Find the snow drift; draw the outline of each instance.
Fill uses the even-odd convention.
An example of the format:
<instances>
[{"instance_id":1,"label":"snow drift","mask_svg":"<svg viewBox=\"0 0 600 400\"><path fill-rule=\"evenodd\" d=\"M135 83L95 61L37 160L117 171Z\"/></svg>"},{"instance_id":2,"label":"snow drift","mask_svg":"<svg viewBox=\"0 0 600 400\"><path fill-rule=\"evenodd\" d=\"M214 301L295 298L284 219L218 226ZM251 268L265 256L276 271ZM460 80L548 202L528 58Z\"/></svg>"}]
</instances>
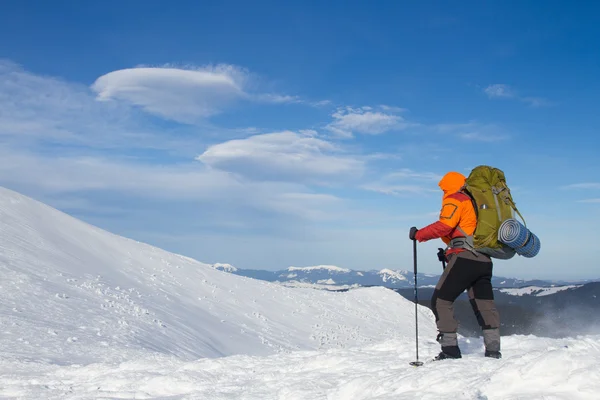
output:
<instances>
[{"instance_id":1,"label":"snow drift","mask_svg":"<svg viewBox=\"0 0 600 400\"><path fill-rule=\"evenodd\" d=\"M382 288L359 289L344 293L292 288L229 274L197 261L103 231L38 202L6 189L0 189L0 325L2 329L1 353L10 358L46 360L56 363L83 363L131 358L132 352L152 352L174 355L188 360L237 354L264 355L295 350L314 350L324 348L343 348L406 335L414 335L414 305L392 291ZM420 308L423 334L434 335L432 315L428 309Z\"/></svg>"}]
</instances>

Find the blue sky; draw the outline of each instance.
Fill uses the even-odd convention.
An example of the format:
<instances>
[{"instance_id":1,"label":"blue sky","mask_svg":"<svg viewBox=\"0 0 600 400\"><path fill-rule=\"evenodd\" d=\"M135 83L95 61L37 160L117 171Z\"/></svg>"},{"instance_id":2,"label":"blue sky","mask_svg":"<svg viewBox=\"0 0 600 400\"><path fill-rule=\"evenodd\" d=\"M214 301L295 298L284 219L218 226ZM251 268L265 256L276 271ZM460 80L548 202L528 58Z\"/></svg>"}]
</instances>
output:
<instances>
[{"instance_id":1,"label":"blue sky","mask_svg":"<svg viewBox=\"0 0 600 400\"><path fill-rule=\"evenodd\" d=\"M600 45L599 5L571 5L568 1L496 2L463 2L451 6L446 2L195 2L189 1L67 2L23 1L3 4L0 21L0 183L108 230L208 262L227 262L242 268L276 269L329 263L352 269L412 269L412 244L407 238L408 228L434 222L440 207L439 178L451 169L466 174L476 165L489 164L504 170L516 201L529 226L542 240L542 251L536 258L496 261L496 275L569 279L598 278L600 203L599 153ZM435 252L441 241L419 245L421 271L440 272Z\"/></svg>"}]
</instances>

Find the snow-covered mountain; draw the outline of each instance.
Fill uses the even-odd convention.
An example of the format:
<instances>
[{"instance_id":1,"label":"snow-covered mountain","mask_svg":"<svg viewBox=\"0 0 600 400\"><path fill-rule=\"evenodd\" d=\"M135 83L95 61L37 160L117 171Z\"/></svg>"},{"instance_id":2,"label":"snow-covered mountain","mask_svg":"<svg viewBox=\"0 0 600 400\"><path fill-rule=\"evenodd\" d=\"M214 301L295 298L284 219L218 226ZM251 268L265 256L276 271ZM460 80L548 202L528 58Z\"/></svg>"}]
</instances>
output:
<instances>
[{"instance_id":1,"label":"snow-covered mountain","mask_svg":"<svg viewBox=\"0 0 600 400\"><path fill-rule=\"evenodd\" d=\"M131 357L131 352L156 352L188 359L225 356L236 354L263 355L290 351L353 346L391 338L410 331L415 316L412 304L392 291L382 288L371 288L342 293L290 288L221 271L235 272L235 268L225 265L209 265L103 231L40 203L5 189L0 189L0 322L3 333L0 352L29 359L43 359L55 362L88 362ZM434 326L428 309L422 308L424 331L433 334Z\"/></svg>"},{"instance_id":2,"label":"snow-covered mountain","mask_svg":"<svg viewBox=\"0 0 600 400\"><path fill-rule=\"evenodd\" d=\"M527 286L519 288L507 288L499 289L501 292L512 295L517 296L529 295L534 296L545 296L552 295L559 292L567 290L575 289L584 286L582 285L568 285L560 286L552 285L547 287L531 286Z\"/></svg>"},{"instance_id":3,"label":"snow-covered mountain","mask_svg":"<svg viewBox=\"0 0 600 400\"><path fill-rule=\"evenodd\" d=\"M503 360L484 359L481 339L459 337L464 359L429 363L418 369L407 364L415 359L415 305L393 291L380 287L334 292L287 286L234 275L237 270L224 265L206 264L103 231L11 191L0 189L0 394L0 398L15 399L243 399L373 399L384 400L457 398L472 399L594 399L599 392L600 336L557 339L516 336L503 339ZM421 305L418 310L421 360L428 361L439 351L433 314ZM344 272L329 268L326 280ZM286 273L315 272L292 269ZM402 278L388 273L388 280Z\"/></svg>"},{"instance_id":4,"label":"snow-covered mountain","mask_svg":"<svg viewBox=\"0 0 600 400\"><path fill-rule=\"evenodd\" d=\"M236 268L231 266L227 269L222 269L237 275L274 282L325 284L339 286L381 286L393 289L405 289L414 287L414 275L413 271L388 269L359 271L328 265L318 265L320 266L297 267L290 267L284 270L272 271ZM498 276L493 276L493 286L499 288L517 288L527 286L539 286L544 287L553 285L551 281L535 280L530 281ZM440 275L417 273L417 282L420 287L434 287L438 282Z\"/></svg>"}]
</instances>

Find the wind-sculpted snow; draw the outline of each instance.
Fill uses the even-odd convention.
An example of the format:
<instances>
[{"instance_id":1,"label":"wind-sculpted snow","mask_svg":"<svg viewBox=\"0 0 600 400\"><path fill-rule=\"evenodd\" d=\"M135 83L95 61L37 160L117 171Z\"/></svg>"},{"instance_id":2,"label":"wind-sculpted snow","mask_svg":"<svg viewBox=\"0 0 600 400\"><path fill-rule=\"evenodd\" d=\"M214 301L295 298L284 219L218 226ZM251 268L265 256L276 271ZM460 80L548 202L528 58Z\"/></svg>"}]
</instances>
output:
<instances>
[{"instance_id":1,"label":"wind-sculpted snow","mask_svg":"<svg viewBox=\"0 0 600 400\"><path fill-rule=\"evenodd\" d=\"M3 383L0 392L1 398L60 399L159 399L264 400L295 399L318 400L438 400L442 399L495 400L570 400L597 399L600 388L600 336L565 340L536 338L531 336L516 336L505 339L504 358L500 360L484 358L480 340L469 343L462 340L464 359L429 363L417 368L408 365L414 358L414 344L407 338L388 341L356 348L298 352L262 357L239 355L216 359L203 359L189 362L170 356L140 356L121 363L104 363L81 366L62 366L37 363L0 362ZM439 349L433 340L425 340L422 349L422 357L427 362Z\"/></svg>"},{"instance_id":2,"label":"wind-sculpted snow","mask_svg":"<svg viewBox=\"0 0 600 400\"><path fill-rule=\"evenodd\" d=\"M276 284L243 277L217 270L210 265L111 234L9 190L0 189L0 333L0 358L6 360L25 360L63 364L129 360L134 354L148 356L150 352L176 356L188 360L204 357L218 357L238 354L265 355L301 350L346 348L414 334L414 305L392 291L384 288L357 289L343 294L304 288L289 288ZM420 307L422 331L431 336L435 334L431 311Z\"/></svg>"}]
</instances>

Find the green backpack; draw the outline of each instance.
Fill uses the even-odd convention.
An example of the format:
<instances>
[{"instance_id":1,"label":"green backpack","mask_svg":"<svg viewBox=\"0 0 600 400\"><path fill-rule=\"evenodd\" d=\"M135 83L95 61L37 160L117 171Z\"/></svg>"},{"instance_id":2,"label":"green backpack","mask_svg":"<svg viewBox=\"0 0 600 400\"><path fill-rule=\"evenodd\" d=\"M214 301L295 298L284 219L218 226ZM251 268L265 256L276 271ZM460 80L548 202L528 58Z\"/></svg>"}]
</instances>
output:
<instances>
[{"instance_id":1,"label":"green backpack","mask_svg":"<svg viewBox=\"0 0 600 400\"><path fill-rule=\"evenodd\" d=\"M496 168L484 165L480 165L472 170L461 190L471 198L477 217L477 225L473 237L473 246L475 251L485 254L493 258L504 259L510 259L516 254L515 250L498 241L498 231L502 223L507 219L514 218L515 212L525 221L516 206L506 182L504 172Z\"/></svg>"}]
</instances>

